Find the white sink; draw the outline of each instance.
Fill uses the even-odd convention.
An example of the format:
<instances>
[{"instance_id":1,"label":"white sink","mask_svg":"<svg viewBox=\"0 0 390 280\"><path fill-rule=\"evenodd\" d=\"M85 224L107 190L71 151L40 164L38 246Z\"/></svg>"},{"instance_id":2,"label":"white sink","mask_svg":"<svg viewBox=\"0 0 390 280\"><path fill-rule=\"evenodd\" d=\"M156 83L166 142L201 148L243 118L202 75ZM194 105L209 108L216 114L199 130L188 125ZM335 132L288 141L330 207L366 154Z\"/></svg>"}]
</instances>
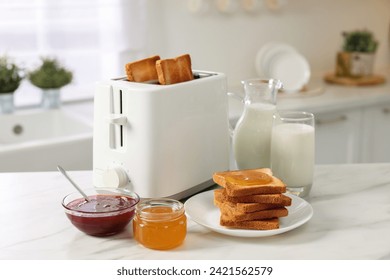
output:
<instances>
[{"instance_id":1,"label":"white sink","mask_svg":"<svg viewBox=\"0 0 390 280\"><path fill-rule=\"evenodd\" d=\"M57 110L44 110L23 111L12 114L4 115L0 115L0 172L39 171L45 171L56 170L56 166L60 165L69 170L92 169L92 125L83 120L72 115L68 112L59 109Z\"/></svg>"}]
</instances>

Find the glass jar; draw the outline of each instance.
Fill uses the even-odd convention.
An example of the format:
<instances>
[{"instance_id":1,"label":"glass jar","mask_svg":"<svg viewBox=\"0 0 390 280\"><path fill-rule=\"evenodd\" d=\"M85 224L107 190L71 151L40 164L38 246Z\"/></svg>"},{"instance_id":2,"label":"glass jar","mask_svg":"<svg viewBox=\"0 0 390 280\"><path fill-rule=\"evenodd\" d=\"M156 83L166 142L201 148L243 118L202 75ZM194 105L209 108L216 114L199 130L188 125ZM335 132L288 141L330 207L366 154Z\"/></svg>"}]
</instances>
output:
<instances>
[{"instance_id":1,"label":"glass jar","mask_svg":"<svg viewBox=\"0 0 390 280\"><path fill-rule=\"evenodd\" d=\"M171 199L152 199L143 201L136 206L136 214L133 221L133 231L134 237L139 243L148 248L160 250L167 250L179 246L185 239L187 228L187 220L185 215L184 206L181 202Z\"/></svg>"}]
</instances>

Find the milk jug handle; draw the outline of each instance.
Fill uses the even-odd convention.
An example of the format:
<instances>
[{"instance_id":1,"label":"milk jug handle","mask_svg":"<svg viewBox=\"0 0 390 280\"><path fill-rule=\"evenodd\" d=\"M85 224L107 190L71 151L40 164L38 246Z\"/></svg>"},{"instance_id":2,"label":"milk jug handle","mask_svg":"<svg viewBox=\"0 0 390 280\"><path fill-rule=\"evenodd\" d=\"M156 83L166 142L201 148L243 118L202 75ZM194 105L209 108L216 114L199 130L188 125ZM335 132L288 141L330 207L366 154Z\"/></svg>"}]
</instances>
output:
<instances>
[{"instance_id":1,"label":"milk jug handle","mask_svg":"<svg viewBox=\"0 0 390 280\"><path fill-rule=\"evenodd\" d=\"M241 101L239 102L244 103L244 97L239 94L231 92L227 92L227 96L235 99ZM229 120L229 134L231 138L233 138L234 130L233 126L232 125Z\"/></svg>"}]
</instances>

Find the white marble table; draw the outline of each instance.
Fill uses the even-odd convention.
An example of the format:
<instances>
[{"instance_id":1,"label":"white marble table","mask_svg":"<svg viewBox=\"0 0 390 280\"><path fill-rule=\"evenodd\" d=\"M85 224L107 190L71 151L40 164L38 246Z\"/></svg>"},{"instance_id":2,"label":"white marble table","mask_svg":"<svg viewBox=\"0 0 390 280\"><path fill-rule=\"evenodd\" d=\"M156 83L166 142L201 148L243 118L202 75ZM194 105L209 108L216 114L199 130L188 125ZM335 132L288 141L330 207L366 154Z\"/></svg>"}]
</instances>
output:
<instances>
[{"instance_id":1,"label":"white marble table","mask_svg":"<svg viewBox=\"0 0 390 280\"><path fill-rule=\"evenodd\" d=\"M169 251L156 251L144 248L133 240L130 226L121 234L107 238L100 238L88 236L75 229L66 218L60 203L62 197L74 190L58 172L36 173L0 173L0 259L159 259L376 259L390 259L390 164L365 164L363 165L336 165L320 166L316 168L315 181L310 199L314 212L313 218L306 224L292 231L277 236L256 238L241 238L231 237L212 232L192 221L188 221L188 233L185 243L176 249ZM71 172L75 180L85 187L90 186L92 178L90 171Z\"/></svg>"}]
</instances>

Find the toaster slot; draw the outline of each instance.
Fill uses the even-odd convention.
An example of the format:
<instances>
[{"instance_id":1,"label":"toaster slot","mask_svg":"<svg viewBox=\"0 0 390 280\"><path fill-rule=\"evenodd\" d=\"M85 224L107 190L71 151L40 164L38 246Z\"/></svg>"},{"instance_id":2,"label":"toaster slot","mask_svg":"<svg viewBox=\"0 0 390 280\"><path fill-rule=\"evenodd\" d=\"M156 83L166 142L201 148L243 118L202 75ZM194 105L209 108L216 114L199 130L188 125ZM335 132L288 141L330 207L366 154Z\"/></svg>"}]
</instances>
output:
<instances>
[{"instance_id":1,"label":"toaster slot","mask_svg":"<svg viewBox=\"0 0 390 280\"><path fill-rule=\"evenodd\" d=\"M120 90L119 101L120 99L120 104L119 108L121 116L123 113L123 95L122 90ZM120 129L120 147L123 147L123 125L119 125Z\"/></svg>"},{"instance_id":2,"label":"toaster slot","mask_svg":"<svg viewBox=\"0 0 390 280\"><path fill-rule=\"evenodd\" d=\"M118 118L121 118L123 111L123 94L122 89L118 91L111 91L110 102L110 124L109 132L110 136L109 143L111 149L118 149L123 148L124 142L124 129L122 124L118 122Z\"/></svg>"},{"instance_id":3,"label":"toaster slot","mask_svg":"<svg viewBox=\"0 0 390 280\"><path fill-rule=\"evenodd\" d=\"M197 72L193 72L194 79L199 79L208 77L216 75L215 73L204 72L196 71Z\"/></svg>"}]
</instances>

